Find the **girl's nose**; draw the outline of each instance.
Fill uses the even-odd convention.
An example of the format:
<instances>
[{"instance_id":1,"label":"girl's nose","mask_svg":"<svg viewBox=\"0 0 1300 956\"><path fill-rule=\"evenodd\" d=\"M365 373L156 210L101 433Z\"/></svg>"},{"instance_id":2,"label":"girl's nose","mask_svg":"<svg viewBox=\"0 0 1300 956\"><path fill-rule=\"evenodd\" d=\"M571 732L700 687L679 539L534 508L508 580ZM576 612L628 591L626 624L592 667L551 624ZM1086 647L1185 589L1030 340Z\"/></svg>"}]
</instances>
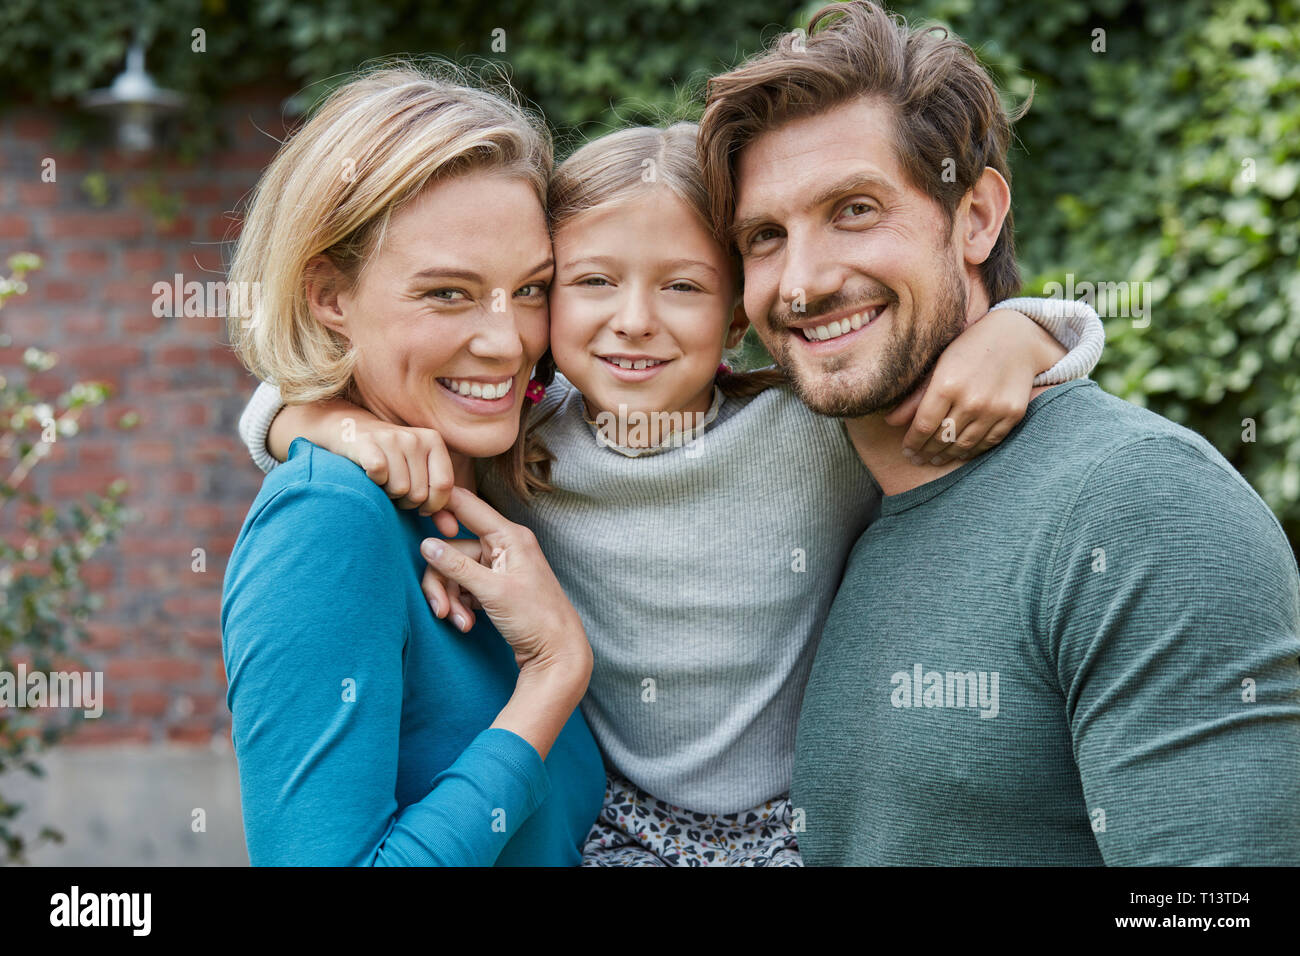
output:
<instances>
[{"instance_id":1,"label":"girl's nose","mask_svg":"<svg viewBox=\"0 0 1300 956\"><path fill-rule=\"evenodd\" d=\"M649 338L654 334L657 324L652 307L643 297L633 296L624 302L610 321L610 327L616 334L629 339L637 340Z\"/></svg>"}]
</instances>

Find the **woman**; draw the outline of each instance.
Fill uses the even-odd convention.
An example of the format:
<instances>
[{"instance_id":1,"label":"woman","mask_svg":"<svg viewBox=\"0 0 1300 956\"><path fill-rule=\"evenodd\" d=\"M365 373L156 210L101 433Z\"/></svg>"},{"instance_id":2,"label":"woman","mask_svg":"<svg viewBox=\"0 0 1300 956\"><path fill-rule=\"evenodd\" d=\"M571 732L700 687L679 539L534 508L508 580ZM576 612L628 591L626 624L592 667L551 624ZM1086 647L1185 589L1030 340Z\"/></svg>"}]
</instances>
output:
<instances>
[{"instance_id":1,"label":"woman","mask_svg":"<svg viewBox=\"0 0 1300 956\"><path fill-rule=\"evenodd\" d=\"M532 447L521 430L528 377L547 345L547 287L553 268L543 202L553 154L544 129L513 103L490 93L402 68L378 71L341 87L280 151L258 185L230 275L260 291L253 322L231 321L231 339L247 367L297 401L343 396L392 425L433 428L442 436L455 478L451 508L492 558L492 567L475 567L475 592L500 631L483 622L466 634L430 615L421 586L420 541L437 531L427 517L397 508L357 466L304 440L294 442L287 465L268 477L246 520L228 566L223 604L223 645L248 847L253 864L449 865L572 865L601 804L605 778L599 753L576 706L587 686L592 657L582 625L528 530L506 521L473 495L475 459L500 458L521 489ZM460 394L472 382L479 397Z\"/></svg>"}]
</instances>

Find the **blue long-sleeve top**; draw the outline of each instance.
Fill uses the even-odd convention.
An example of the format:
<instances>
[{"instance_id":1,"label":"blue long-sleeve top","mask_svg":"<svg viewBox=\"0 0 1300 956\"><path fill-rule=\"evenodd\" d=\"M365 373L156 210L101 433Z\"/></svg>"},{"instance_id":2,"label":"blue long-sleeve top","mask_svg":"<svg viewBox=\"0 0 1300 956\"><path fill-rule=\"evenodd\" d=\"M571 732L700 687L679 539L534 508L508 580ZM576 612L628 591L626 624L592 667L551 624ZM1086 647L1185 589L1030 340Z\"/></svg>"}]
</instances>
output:
<instances>
[{"instance_id":1,"label":"blue long-sleeve top","mask_svg":"<svg viewBox=\"0 0 1300 956\"><path fill-rule=\"evenodd\" d=\"M430 520L397 508L357 465L297 438L285 466L269 474L246 519L227 567L222 608L223 649L247 845L253 865L576 865L584 839L601 806L605 780L601 756L579 711L571 715L545 761L523 737L490 725L512 694L518 674L512 650L483 614L467 635L432 616L419 584L425 563L418 550L421 539L438 533Z\"/></svg>"}]
</instances>

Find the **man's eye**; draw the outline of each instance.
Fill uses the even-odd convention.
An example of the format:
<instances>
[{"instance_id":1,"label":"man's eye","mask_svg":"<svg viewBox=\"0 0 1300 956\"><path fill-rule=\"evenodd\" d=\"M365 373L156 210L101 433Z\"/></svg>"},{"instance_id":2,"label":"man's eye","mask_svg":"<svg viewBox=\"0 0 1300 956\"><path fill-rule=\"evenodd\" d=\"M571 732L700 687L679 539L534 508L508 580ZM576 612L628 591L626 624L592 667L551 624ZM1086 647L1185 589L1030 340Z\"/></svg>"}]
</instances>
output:
<instances>
[{"instance_id":1,"label":"man's eye","mask_svg":"<svg viewBox=\"0 0 1300 956\"><path fill-rule=\"evenodd\" d=\"M752 250L756 246L779 237L780 233L779 229L775 227L762 227L751 234L746 244L746 251Z\"/></svg>"},{"instance_id":2,"label":"man's eye","mask_svg":"<svg viewBox=\"0 0 1300 956\"><path fill-rule=\"evenodd\" d=\"M431 290L429 293L426 293L426 297L448 302L457 301L467 298L466 294L463 290L448 288Z\"/></svg>"},{"instance_id":3,"label":"man's eye","mask_svg":"<svg viewBox=\"0 0 1300 956\"><path fill-rule=\"evenodd\" d=\"M545 283L538 282L526 284L516 291L515 295L519 297L530 298L545 296L548 290L548 285Z\"/></svg>"},{"instance_id":4,"label":"man's eye","mask_svg":"<svg viewBox=\"0 0 1300 956\"><path fill-rule=\"evenodd\" d=\"M863 201L856 201L848 204L843 208L842 213L852 216L858 216L865 215L874 210L875 207L870 203Z\"/></svg>"}]
</instances>

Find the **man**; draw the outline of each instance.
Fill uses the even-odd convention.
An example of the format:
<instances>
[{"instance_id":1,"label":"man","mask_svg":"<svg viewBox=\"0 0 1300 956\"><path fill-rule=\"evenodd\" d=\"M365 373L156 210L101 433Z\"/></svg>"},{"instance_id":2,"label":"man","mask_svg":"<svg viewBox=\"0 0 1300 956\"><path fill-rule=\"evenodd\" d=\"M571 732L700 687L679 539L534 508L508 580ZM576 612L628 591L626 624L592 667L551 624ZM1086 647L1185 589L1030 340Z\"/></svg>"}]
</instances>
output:
<instances>
[{"instance_id":1,"label":"man","mask_svg":"<svg viewBox=\"0 0 1300 956\"><path fill-rule=\"evenodd\" d=\"M992 83L964 42L906 26L869 2L824 8L803 37L787 34L766 53L712 82L700 140L717 214L744 259L746 311L802 399L817 412L842 418L860 456L884 492L882 512L855 547L826 627L802 706L792 800L806 815L800 846L808 864L1300 864L1300 589L1294 557L1275 517L1222 456L1196 434L1079 381L1037 391L1027 414L998 447L979 458L935 466L901 457L902 433L885 415L926 378L942 348L970 321L1018 289L1006 157L1011 125Z\"/></svg>"}]
</instances>

